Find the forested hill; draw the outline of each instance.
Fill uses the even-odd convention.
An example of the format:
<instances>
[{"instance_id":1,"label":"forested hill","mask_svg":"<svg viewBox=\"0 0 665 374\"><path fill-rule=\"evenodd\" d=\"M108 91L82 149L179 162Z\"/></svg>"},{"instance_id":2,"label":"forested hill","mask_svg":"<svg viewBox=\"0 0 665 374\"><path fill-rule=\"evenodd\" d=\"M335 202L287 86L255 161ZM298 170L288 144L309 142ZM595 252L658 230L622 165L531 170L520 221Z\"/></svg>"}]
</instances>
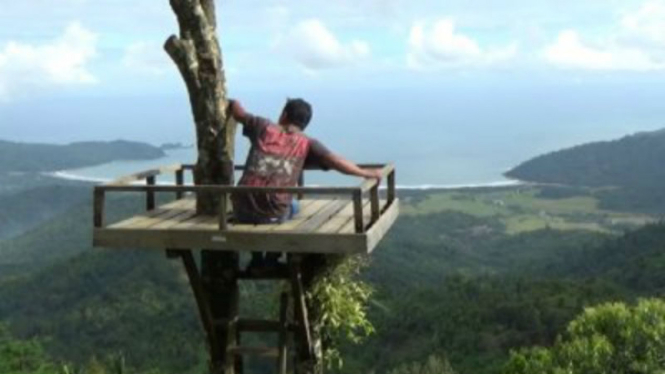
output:
<instances>
[{"instance_id":1,"label":"forested hill","mask_svg":"<svg viewBox=\"0 0 665 374\"><path fill-rule=\"evenodd\" d=\"M38 172L55 171L95 165L117 160L132 160L155 159L165 156L164 151L157 147L143 143L119 140L108 142L100 142L96 141L71 143L67 145L60 145L25 143L20 143L0 140L0 172Z\"/></svg>"},{"instance_id":2,"label":"forested hill","mask_svg":"<svg viewBox=\"0 0 665 374\"><path fill-rule=\"evenodd\" d=\"M665 169L663 165L665 158L665 129L657 131L639 133L612 141L596 142L578 146L543 155L525 162L505 174L509 177L532 182L565 184L577 186L588 186L592 187L607 186L615 186L637 188L651 188L665 186Z\"/></svg>"}]
</instances>

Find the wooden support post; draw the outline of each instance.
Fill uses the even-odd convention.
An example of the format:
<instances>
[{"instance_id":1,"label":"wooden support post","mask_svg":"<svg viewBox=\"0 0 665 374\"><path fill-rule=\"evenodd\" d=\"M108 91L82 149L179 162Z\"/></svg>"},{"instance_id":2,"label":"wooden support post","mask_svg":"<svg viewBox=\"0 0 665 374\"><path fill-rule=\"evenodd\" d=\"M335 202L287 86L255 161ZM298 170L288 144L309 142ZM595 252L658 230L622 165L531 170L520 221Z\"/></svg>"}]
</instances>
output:
<instances>
[{"instance_id":1,"label":"wooden support post","mask_svg":"<svg viewBox=\"0 0 665 374\"><path fill-rule=\"evenodd\" d=\"M105 197L105 190L96 186L93 193L93 223L95 228L102 228L104 225L104 219Z\"/></svg>"},{"instance_id":2,"label":"wooden support post","mask_svg":"<svg viewBox=\"0 0 665 374\"><path fill-rule=\"evenodd\" d=\"M363 214L362 197L362 191L355 191L353 197L354 211L354 215L355 229L356 233L362 233L364 230Z\"/></svg>"},{"instance_id":3,"label":"wooden support post","mask_svg":"<svg viewBox=\"0 0 665 374\"><path fill-rule=\"evenodd\" d=\"M151 210L155 209L155 192L151 190L148 190L146 194L146 210L150 211ZM146 177L146 184L149 186L154 186L156 183L156 177L153 175Z\"/></svg>"},{"instance_id":4,"label":"wooden support post","mask_svg":"<svg viewBox=\"0 0 665 374\"><path fill-rule=\"evenodd\" d=\"M175 171L175 181L177 186L183 186L184 184L184 170L185 169L181 168ZM176 199L182 199L184 195L183 191L177 191L176 194Z\"/></svg>"},{"instance_id":5,"label":"wooden support post","mask_svg":"<svg viewBox=\"0 0 665 374\"><path fill-rule=\"evenodd\" d=\"M203 250L201 255L203 286L209 298L213 319L217 321L235 321L238 317L239 292L238 288L239 256L238 252L226 252ZM237 345L236 323L216 323L214 329L219 343L220 351L215 355L211 356L211 364L210 368L211 374L234 374L236 366L236 357L232 349Z\"/></svg>"},{"instance_id":6,"label":"wooden support post","mask_svg":"<svg viewBox=\"0 0 665 374\"><path fill-rule=\"evenodd\" d=\"M279 349L277 365L277 373L282 374L287 374L287 360L288 356L287 345L288 332L289 328L287 319L288 303L289 298L287 293L282 293L280 299L280 320L279 318L280 327L278 341L278 349Z\"/></svg>"},{"instance_id":7,"label":"wooden support post","mask_svg":"<svg viewBox=\"0 0 665 374\"><path fill-rule=\"evenodd\" d=\"M235 355L233 359L234 359L234 366L235 374L243 374L244 372L244 359L242 355ZM241 331L238 327L238 320L236 320L235 325L235 346L237 347L241 346L242 342L241 335Z\"/></svg>"},{"instance_id":8,"label":"wooden support post","mask_svg":"<svg viewBox=\"0 0 665 374\"><path fill-rule=\"evenodd\" d=\"M379 194L379 183L377 182L375 186L371 188L370 193L371 216L370 224L373 224L378 221L380 215Z\"/></svg>"},{"instance_id":9,"label":"wooden support post","mask_svg":"<svg viewBox=\"0 0 665 374\"><path fill-rule=\"evenodd\" d=\"M227 229L228 224L227 219L227 195L226 193L222 193L221 195L219 211L219 229L222 231L226 231Z\"/></svg>"},{"instance_id":10,"label":"wooden support post","mask_svg":"<svg viewBox=\"0 0 665 374\"><path fill-rule=\"evenodd\" d=\"M306 171L302 170L298 180L298 186L300 187L304 187L305 181L305 179L304 174L305 172ZM298 200L302 200L304 196L302 193L298 193L297 198Z\"/></svg>"},{"instance_id":11,"label":"wooden support post","mask_svg":"<svg viewBox=\"0 0 665 374\"><path fill-rule=\"evenodd\" d=\"M387 196L387 206L391 205L394 201L396 197L396 185L395 170L393 169L390 173L387 178L388 189Z\"/></svg>"}]
</instances>

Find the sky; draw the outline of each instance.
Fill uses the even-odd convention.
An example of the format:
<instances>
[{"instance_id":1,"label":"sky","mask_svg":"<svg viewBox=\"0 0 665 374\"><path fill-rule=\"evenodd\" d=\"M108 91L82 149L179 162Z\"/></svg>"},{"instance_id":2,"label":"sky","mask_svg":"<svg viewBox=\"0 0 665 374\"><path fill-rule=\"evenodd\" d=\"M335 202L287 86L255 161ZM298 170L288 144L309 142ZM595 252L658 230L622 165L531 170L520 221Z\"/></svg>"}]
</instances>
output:
<instances>
[{"instance_id":1,"label":"sky","mask_svg":"<svg viewBox=\"0 0 665 374\"><path fill-rule=\"evenodd\" d=\"M217 0L220 35L230 95L243 99L259 111L276 112L285 97L306 95L348 106L352 96L367 97L378 93L399 92L402 99L393 98L393 104L432 91L433 87L450 88L464 96L466 92L492 92L497 96L563 88L591 87L601 94L608 89L639 93L632 98L641 101L640 93L646 92L650 100L665 93L656 87L665 87L665 0L336 0ZM145 123L188 120L184 84L162 48L165 39L178 29L167 0L0 0L0 138L76 140L101 134L112 138L114 122L125 121L132 115ZM63 122L100 122L63 137ZM149 133L129 131L117 135L145 139ZM174 111L167 119L155 115L166 107ZM27 130L33 126L43 137Z\"/></svg>"},{"instance_id":2,"label":"sky","mask_svg":"<svg viewBox=\"0 0 665 374\"><path fill-rule=\"evenodd\" d=\"M660 79L665 69L665 0L556 0L483 0L420 1L392 0L285 1L269 0L218 1L219 25L229 86L250 89L271 89L288 86L295 80L298 87L313 87L321 85L400 86L438 80L443 76L491 73L534 75L544 79L582 79L586 77L637 74ZM0 97L6 104L36 96L85 93L131 95L154 92L174 92L182 90L176 71L161 47L166 37L175 32L177 27L167 0L0 0Z\"/></svg>"}]
</instances>

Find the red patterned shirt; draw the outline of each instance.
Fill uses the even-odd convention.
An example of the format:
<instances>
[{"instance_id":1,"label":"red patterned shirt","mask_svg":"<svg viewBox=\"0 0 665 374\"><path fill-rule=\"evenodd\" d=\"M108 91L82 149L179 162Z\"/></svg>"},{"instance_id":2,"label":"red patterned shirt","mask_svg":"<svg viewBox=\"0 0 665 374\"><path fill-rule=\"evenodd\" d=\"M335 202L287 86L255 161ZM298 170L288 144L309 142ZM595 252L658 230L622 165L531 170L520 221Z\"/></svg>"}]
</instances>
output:
<instances>
[{"instance_id":1,"label":"red patterned shirt","mask_svg":"<svg viewBox=\"0 0 665 374\"><path fill-rule=\"evenodd\" d=\"M251 146L245 165L245 170L238 185L261 187L269 186L276 187L296 187L305 163L325 168L323 158L329 153L328 149L316 140L308 137L301 132L289 132L283 127L275 124L264 118L247 114L242 120L244 124L243 135L249 138ZM283 217L288 214L292 197L291 194L277 193L234 193L232 199L235 215L243 221L262 222Z\"/></svg>"}]
</instances>

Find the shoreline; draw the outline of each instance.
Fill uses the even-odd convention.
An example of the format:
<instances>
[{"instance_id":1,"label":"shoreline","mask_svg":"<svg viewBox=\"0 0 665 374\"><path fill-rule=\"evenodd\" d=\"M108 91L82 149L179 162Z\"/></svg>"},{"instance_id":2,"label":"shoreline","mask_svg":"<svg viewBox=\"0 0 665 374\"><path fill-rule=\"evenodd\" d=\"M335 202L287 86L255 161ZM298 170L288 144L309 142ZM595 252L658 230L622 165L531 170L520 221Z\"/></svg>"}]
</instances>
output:
<instances>
[{"instance_id":1,"label":"shoreline","mask_svg":"<svg viewBox=\"0 0 665 374\"><path fill-rule=\"evenodd\" d=\"M397 185L395 189L406 191L430 191L445 190L468 189L513 187L527 184L527 182L516 180L504 180L502 181L498 181L482 183L446 184L433 184L411 185ZM40 174L55 178L74 181L97 183L106 183L113 180L109 178L98 178L81 176L67 171L45 172Z\"/></svg>"},{"instance_id":2,"label":"shoreline","mask_svg":"<svg viewBox=\"0 0 665 374\"><path fill-rule=\"evenodd\" d=\"M86 177L78 175L65 171L57 171L53 172L45 172L39 173L45 176L66 180L83 182L102 183L106 183L111 181L113 179L101 178Z\"/></svg>"}]
</instances>

